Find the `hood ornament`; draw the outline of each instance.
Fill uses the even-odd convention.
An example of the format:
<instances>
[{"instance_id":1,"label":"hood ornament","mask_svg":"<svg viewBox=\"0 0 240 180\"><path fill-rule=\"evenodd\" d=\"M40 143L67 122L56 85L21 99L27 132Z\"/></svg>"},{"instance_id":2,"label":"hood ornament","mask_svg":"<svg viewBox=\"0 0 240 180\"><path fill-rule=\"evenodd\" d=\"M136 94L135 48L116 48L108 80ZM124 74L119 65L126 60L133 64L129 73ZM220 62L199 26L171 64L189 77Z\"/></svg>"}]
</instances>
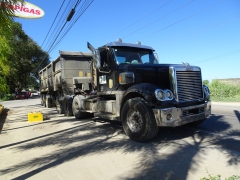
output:
<instances>
[{"instance_id":1,"label":"hood ornament","mask_svg":"<svg viewBox=\"0 0 240 180\"><path fill-rule=\"evenodd\" d=\"M189 63L185 62L182 62L185 66L189 66Z\"/></svg>"}]
</instances>

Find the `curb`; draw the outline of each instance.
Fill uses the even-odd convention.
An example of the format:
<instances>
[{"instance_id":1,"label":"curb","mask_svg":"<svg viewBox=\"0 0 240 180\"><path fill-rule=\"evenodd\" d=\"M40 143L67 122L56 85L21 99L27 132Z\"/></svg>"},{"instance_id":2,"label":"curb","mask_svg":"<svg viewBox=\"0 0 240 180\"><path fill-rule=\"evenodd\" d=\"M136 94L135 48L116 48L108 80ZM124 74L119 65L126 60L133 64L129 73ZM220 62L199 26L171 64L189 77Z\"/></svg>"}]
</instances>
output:
<instances>
[{"instance_id":1,"label":"curb","mask_svg":"<svg viewBox=\"0 0 240 180\"><path fill-rule=\"evenodd\" d=\"M4 106L0 106L0 116L2 112L4 110Z\"/></svg>"},{"instance_id":2,"label":"curb","mask_svg":"<svg viewBox=\"0 0 240 180\"><path fill-rule=\"evenodd\" d=\"M232 106L239 106L240 108L240 102L215 102L211 101L212 104L219 105Z\"/></svg>"}]
</instances>

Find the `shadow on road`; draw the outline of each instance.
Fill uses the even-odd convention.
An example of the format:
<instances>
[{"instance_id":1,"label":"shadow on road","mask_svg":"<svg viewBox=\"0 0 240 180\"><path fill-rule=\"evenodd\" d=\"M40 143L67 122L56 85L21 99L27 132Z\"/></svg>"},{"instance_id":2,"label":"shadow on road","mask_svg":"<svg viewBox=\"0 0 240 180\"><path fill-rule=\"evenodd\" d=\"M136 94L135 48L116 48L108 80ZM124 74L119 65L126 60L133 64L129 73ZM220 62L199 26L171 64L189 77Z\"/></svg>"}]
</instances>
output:
<instances>
[{"instance_id":1,"label":"shadow on road","mask_svg":"<svg viewBox=\"0 0 240 180\"><path fill-rule=\"evenodd\" d=\"M234 112L236 116L238 118L239 124L240 122L240 112L236 110L234 110Z\"/></svg>"},{"instance_id":2,"label":"shadow on road","mask_svg":"<svg viewBox=\"0 0 240 180\"><path fill-rule=\"evenodd\" d=\"M77 123L75 127L66 129L34 138L2 146L1 148L11 147L18 151L48 147L49 146L58 146L57 150L41 157L30 159L26 159L23 163L19 163L9 167L0 170L0 174L7 174L21 169L25 173L13 179L27 179L41 172L50 168L55 167L80 157L95 154L100 154L113 151L115 152L132 153L136 152L140 153L139 158L129 171L132 174L131 177L123 175L115 179L127 179L131 180L136 179L187 179L189 173L197 171L199 166L205 159L207 150L213 147L212 145L225 149L228 159L228 165L240 164L239 159L239 153L232 153L231 149L240 152L240 147L235 146L240 143L240 141L233 138L232 134L240 132L227 131L226 137L215 135L207 132L209 126L213 126L213 132L223 132L231 126L226 122L222 121L222 116L217 116L213 115L198 127L192 128L187 127L165 128L160 128L157 137L150 141L145 143L139 143L129 140L120 124L99 123L94 120L84 120L80 121L75 119L71 119L72 122ZM218 129L214 129L214 126L218 126ZM167 150L170 146L172 151ZM55 123L65 123L59 121ZM122 138L118 138L120 134ZM77 142L85 142L80 144Z\"/></svg>"}]
</instances>

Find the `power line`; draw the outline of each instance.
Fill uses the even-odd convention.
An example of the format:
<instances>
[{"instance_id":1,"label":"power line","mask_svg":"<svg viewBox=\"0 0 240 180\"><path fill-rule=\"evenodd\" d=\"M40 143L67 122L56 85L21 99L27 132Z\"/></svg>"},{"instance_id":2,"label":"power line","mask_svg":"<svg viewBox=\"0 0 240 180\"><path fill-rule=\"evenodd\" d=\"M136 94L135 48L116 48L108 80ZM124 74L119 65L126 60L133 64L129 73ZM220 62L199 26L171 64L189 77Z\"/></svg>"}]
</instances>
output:
<instances>
[{"instance_id":1,"label":"power line","mask_svg":"<svg viewBox=\"0 0 240 180\"><path fill-rule=\"evenodd\" d=\"M162 8L171 2L173 1L171 0L166 3L160 6L152 11L141 18L132 23L119 31L116 33L110 36L104 40L104 42L108 39L120 33L128 28L142 20L148 16L152 14L156 11Z\"/></svg>"},{"instance_id":2,"label":"power line","mask_svg":"<svg viewBox=\"0 0 240 180\"><path fill-rule=\"evenodd\" d=\"M77 21L81 16L88 8L94 0L87 1L90 2L90 3L86 5L86 0L85 2L82 6L78 12L77 18L74 19L73 17L73 23L69 23L71 24L67 31L62 35L61 34L64 29L65 25L66 27L67 22L70 22L75 12L76 6L77 8L81 1L82 0L77 0L76 2L75 0L75 5L73 9L72 8L68 15L65 22L61 28L55 36L52 42L47 51L47 53L50 53L56 46L69 31L71 28ZM46 55L37 67L35 72L37 71L47 56L48 55ZM70 0L66 8L68 8L71 1ZM58 22L60 25L61 17L60 20ZM83 9L81 12L80 10L83 8ZM63 18L63 15L62 16ZM55 29L56 31L56 28ZM60 37L62 38L59 38ZM56 43L57 41L57 44Z\"/></svg>"},{"instance_id":3,"label":"power line","mask_svg":"<svg viewBox=\"0 0 240 180\"><path fill-rule=\"evenodd\" d=\"M74 8L74 9L80 4L81 0L78 0L75 5Z\"/></svg>"},{"instance_id":4,"label":"power line","mask_svg":"<svg viewBox=\"0 0 240 180\"><path fill-rule=\"evenodd\" d=\"M53 42L49 48L48 53L52 52L51 51L51 49L59 36L65 26L68 21L66 21L58 33L56 37Z\"/></svg>"},{"instance_id":5,"label":"power line","mask_svg":"<svg viewBox=\"0 0 240 180\"><path fill-rule=\"evenodd\" d=\"M50 52L55 48L56 48L56 47L62 40L70 30L72 27L78 20L82 15L89 7L92 3L93 1L94 0L90 0L90 2L89 0L87 4L85 0L85 4L83 4L81 8L84 10L80 10L78 11L76 17L75 15L75 20L74 18L71 24L70 24L62 35L53 47Z\"/></svg>"},{"instance_id":6,"label":"power line","mask_svg":"<svg viewBox=\"0 0 240 180\"><path fill-rule=\"evenodd\" d=\"M53 30L52 31L51 35L47 42L46 48L44 49L49 49L49 48L56 37L61 27L61 23L62 24L64 23L71 8L73 4L73 2L74 1L70 0L65 7L61 16L58 20L58 21L55 26Z\"/></svg>"},{"instance_id":7,"label":"power line","mask_svg":"<svg viewBox=\"0 0 240 180\"><path fill-rule=\"evenodd\" d=\"M141 38L139 39L143 39L147 37L157 33L168 28L180 23L195 16L204 12L210 9L214 8L214 7L219 5L228 0L225 0L221 1L221 2L209 7L210 8L205 9L194 14L178 21L171 24L167 26L152 33L148 35Z\"/></svg>"},{"instance_id":8,"label":"power line","mask_svg":"<svg viewBox=\"0 0 240 180\"><path fill-rule=\"evenodd\" d=\"M171 37L174 38L175 42L176 40L179 41L179 40L183 41L187 38L185 37L193 37L200 34L204 33L211 30L222 26L236 21L240 20L240 18L235 18L237 19L232 19L228 21L221 24L216 25L202 31L195 33L189 34L185 36L181 36L181 37L177 39L175 37ZM218 19L228 15L229 14L234 13L232 12L237 12L235 11L225 14L224 15L217 18ZM206 24L208 24L214 21L212 20L208 22L200 25L201 26L196 26L198 27L202 26ZM171 43L168 43L168 45L171 45Z\"/></svg>"},{"instance_id":9,"label":"power line","mask_svg":"<svg viewBox=\"0 0 240 180\"><path fill-rule=\"evenodd\" d=\"M205 22L202 24L196 26L191 29L198 28L205 25L206 24L212 23L212 22L216 21L216 20L224 17L229 15L230 14L234 13L235 12L239 11L240 8L236 9L238 10L231 11L218 17L207 22Z\"/></svg>"},{"instance_id":10,"label":"power line","mask_svg":"<svg viewBox=\"0 0 240 180\"><path fill-rule=\"evenodd\" d=\"M53 22L44 40L41 46L42 47L45 41L49 34L49 33L51 30L53 26L53 25L55 22L59 14L59 13L61 10L65 1L66 0L63 0L63 1L60 8L59 7L58 13L57 13Z\"/></svg>"},{"instance_id":11,"label":"power line","mask_svg":"<svg viewBox=\"0 0 240 180\"><path fill-rule=\"evenodd\" d=\"M208 31L222 26L236 21L240 20L240 18L235 18L237 19L231 19L231 20L224 23L220 24L216 26L214 26L210 28L206 29L203 31L201 31L197 33L190 35L187 36L189 37L194 36L199 34L204 33Z\"/></svg>"},{"instance_id":12,"label":"power line","mask_svg":"<svg viewBox=\"0 0 240 180\"><path fill-rule=\"evenodd\" d=\"M221 58L235 54L240 53L240 50L235 50L237 51L232 51L227 53L216 56L202 60L194 62L192 63L201 63L210 61Z\"/></svg>"},{"instance_id":13,"label":"power line","mask_svg":"<svg viewBox=\"0 0 240 180\"><path fill-rule=\"evenodd\" d=\"M65 34L64 37L66 34L71 28L69 28L69 26L72 27L76 20L76 16L77 18L81 18L76 15L72 18L74 19L67 25L65 29L70 29L65 33L63 33L61 32L65 30L62 27L61 30L57 33L59 34L55 36L54 39L54 43L50 43L52 44L49 49L49 53L50 52L56 47L56 45L60 43L60 42L63 38L62 39L63 34ZM81 1L82 0L78 0L73 4L75 4L73 9L72 8L67 18L67 22L68 20L68 19L71 14L72 13L73 13L72 16L75 12L75 8L76 10L75 6L76 7L78 7ZM77 10L77 13L79 14L79 12L83 6L85 6L86 3L86 0L80 8L80 10ZM89 5L94 1L92 0L91 3L89 3ZM65 23L64 27L66 25ZM82 14L84 13L83 11ZM90 1L87 1L88 2Z\"/></svg>"},{"instance_id":14,"label":"power line","mask_svg":"<svg viewBox=\"0 0 240 180\"><path fill-rule=\"evenodd\" d=\"M62 23L60 24L64 23L62 27L61 28L57 27L56 26L55 31L53 31L54 36L51 37L53 37L51 41L48 42L50 42L48 48L47 48L49 53L54 44L57 40L64 28L67 23L68 22L70 21L75 11L75 8L72 9L73 5L75 7L79 4L79 0L74 1L70 0L72 1L69 1L64 11L65 13L64 12L59 20L59 24Z\"/></svg>"},{"instance_id":15,"label":"power line","mask_svg":"<svg viewBox=\"0 0 240 180\"><path fill-rule=\"evenodd\" d=\"M83 12L82 13L83 15L84 11L80 10L85 6L86 2L86 0L77 12L75 16L71 22L65 29L65 30L58 39L58 40L55 44L50 51L51 51L57 47L57 46L62 40L69 31L71 28L75 23L76 19L80 18L79 15L79 13ZM92 1L91 2L92 4Z\"/></svg>"},{"instance_id":16,"label":"power line","mask_svg":"<svg viewBox=\"0 0 240 180\"><path fill-rule=\"evenodd\" d=\"M172 37L172 40L173 38L175 42L177 39L181 39L182 40L187 38L188 37L198 35L202 33L204 33L210 30L217 28L235 21L240 20L238 19L234 19L236 20L231 20L226 22L223 24L217 25L206 30L201 31L197 33L184 36L179 37L181 38L177 37ZM218 19L219 19L235 12L240 10L240 9L237 9L237 10L230 12L227 13L218 17L207 22L205 22L189 29L189 30L198 28L206 24L214 22ZM165 42L168 43L172 43L169 41Z\"/></svg>"},{"instance_id":17,"label":"power line","mask_svg":"<svg viewBox=\"0 0 240 180\"><path fill-rule=\"evenodd\" d=\"M171 14L179 10L192 3L193 3L194 0L191 0L191 1L174 10L167 14L163 16L148 24L138 29L127 35L122 38L122 39L127 37L141 30L154 23L164 18L165 17L166 17Z\"/></svg>"}]
</instances>

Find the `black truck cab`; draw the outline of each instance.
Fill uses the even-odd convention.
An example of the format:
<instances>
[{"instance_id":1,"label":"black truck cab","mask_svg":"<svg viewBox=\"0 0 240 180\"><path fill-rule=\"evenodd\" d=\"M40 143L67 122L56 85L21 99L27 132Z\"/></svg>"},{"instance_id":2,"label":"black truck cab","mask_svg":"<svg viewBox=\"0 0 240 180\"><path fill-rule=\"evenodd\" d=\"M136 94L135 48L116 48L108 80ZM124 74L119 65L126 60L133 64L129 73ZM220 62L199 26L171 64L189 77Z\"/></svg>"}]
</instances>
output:
<instances>
[{"instance_id":1,"label":"black truck cab","mask_svg":"<svg viewBox=\"0 0 240 180\"><path fill-rule=\"evenodd\" d=\"M91 77L94 94L81 94L74 97L78 103L75 107L73 99L73 112L76 118L83 118L88 114L108 119L121 121L126 134L132 139L136 141L145 141L151 139L157 134L159 126L179 126L185 124L197 125L204 121L211 113L211 108L210 93L207 87L202 84L202 80L201 69L196 66L191 66L187 63L179 64L165 64L159 63L157 56L152 47L142 45L138 42L137 44L123 43L120 39L116 42L112 42L96 49L88 42L88 47L91 51L93 55L92 66L92 77Z\"/></svg>"}]
</instances>

